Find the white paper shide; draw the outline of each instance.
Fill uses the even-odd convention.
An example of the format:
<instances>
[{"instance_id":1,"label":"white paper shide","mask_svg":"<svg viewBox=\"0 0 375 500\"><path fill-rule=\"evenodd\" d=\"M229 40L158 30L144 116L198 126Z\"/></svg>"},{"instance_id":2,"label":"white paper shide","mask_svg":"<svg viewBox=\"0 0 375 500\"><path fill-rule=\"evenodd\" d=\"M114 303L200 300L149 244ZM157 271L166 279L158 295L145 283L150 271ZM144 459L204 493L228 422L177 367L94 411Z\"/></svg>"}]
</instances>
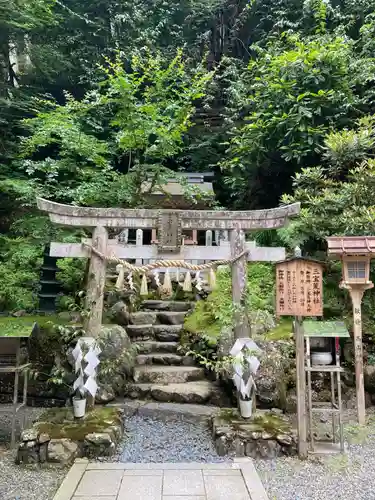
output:
<instances>
[{"instance_id":1,"label":"white paper shide","mask_svg":"<svg viewBox=\"0 0 375 500\"><path fill-rule=\"evenodd\" d=\"M75 372L77 377L73 385L74 391L80 393L81 397L83 397L87 391L94 398L98 389L97 381L96 383L97 368L100 362L99 357L101 350L94 338L88 337L81 337L78 341L72 353L75 363Z\"/></svg>"},{"instance_id":2,"label":"white paper shide","mask_svg":"<svg viewBox=\"0 0 375 500\"><path fill-rule=\"evenodd\" d=\"M261 352L261 350L253 340L249 338L240 338L242 339L237 339L230 352L233 359L233 380L242 400L250 400L251 391L256 389L254 378L260 366L260 362L256 354Z\"/></svg>"}]
</instances>

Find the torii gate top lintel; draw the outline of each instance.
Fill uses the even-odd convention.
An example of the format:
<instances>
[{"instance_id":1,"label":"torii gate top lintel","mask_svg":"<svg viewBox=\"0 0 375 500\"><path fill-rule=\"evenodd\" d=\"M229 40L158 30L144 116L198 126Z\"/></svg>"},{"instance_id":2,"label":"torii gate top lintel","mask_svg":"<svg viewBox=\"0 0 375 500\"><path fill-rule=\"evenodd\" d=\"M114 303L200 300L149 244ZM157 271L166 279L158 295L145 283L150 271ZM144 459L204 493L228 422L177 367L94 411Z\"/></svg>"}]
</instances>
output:
<instances>
[{"instance_id":1,"label":"torii gate top lintel","mask_svg":"<svg viewBox=\"0 0 375 500\"><path fill-rule=\"evenodd\" d=\"M245 231L280 228L284 226L291 217L298 215L300 208L299 202L277 208L251 211L234 211L151 209L132 209L81 207L61 204L40 198L36 201L39 209L48 213L51 221L55 223L69 226L94 228L90 243L92 247L90 252L85 244L76 246L69 244L67 249L63 244L51 244L51 255L69 257L90 257L86 302L87 308L90 312L85 321L85 331L94 337L98 335L102 318L103 300L106 272L106 260L100 256L108 257L109 252L115 253L120 258L140 258L138 245L123 248L117 241L109 240L107 228L138 229L150 229L157 234L158 246L152 245L144 249L151 259L163 259L165 255L171 255L176 259L181 258L217 260L232 258L232 295L234 304L242 304L246 281L246 261L251 260L274 261L282 259L280 252L285 257L285 248L260 248L265 252L262 256L250 242L245 242ZM209 254L202 252L201 247L193 248L190 257L186 257L189 249L183 247L184 239L182 235L184 230L205 230L212 235L212 229L229 233L229 246L207 247ZM248 326L236 309L234 321L235 334L237 338L247 337L249 330Z\"/></svg>"},{"instance_id":2,"label":"torii gate top lintel","mask_svg":"<svg viewBox=\"0 0 375 500\"><path fill-rule=\"evenodd\" d=\"M237 229L249 230L262 229L272 229L284 226L288 218L298 215L300 211L300 204L296 203L271 209L244 211L187 210L106 208L82 207L62 204L39 198L37 198L37 205L39 209L49 213L51 221L60 224L73 226L94 227L149 228L158 227L161 222L160 218L174 216L178 221L182 229L220 229L224 230Z\"/></svg>"}]
</instances>

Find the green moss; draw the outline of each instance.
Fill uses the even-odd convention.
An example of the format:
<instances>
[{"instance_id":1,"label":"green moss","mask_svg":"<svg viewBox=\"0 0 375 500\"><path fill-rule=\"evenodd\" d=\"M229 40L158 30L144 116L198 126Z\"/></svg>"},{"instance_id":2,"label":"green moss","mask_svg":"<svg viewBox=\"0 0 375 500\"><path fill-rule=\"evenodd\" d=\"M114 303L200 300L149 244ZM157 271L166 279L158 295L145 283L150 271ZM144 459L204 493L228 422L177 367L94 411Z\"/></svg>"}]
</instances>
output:
<instances>
[{"instance_id":1,"label":"green moss","mask_svg":"<svg viewBox=\"0 0 375 500\"><path fill-rule=\"evenodd\" d=\"M217 271L217 286L209 295L206 300L198 302L194 311L185 321L185 328L188 332L200 334L212 339L218 339L219 335L224 329L232 327L234 309L233 309L231 279L231 272L229 266ZM248 265L248 290L247 299L249 310L266 310L271 312L274 293L274 272L272 266L268 264L252 263Z\"/></svg>"},{"instance_id":2,"label":"green moss","mask_svg":"<svg viewBox=\"0 0 375 500\"><path fill-rule=\"evenodd\" d=\"M0 317L0 337L26 337L30 336L34 323L38 323L39 327L46 327L50 324L55 323L61 323L61 320L56 316L24 316L20 317Z\"/></svg>"},{"instance_id":3,"label":"green moss","mask_svg":"<svg viewBox=\"0 0 375 500\"><path fill-rule=\"evenodd\" d=\"M259 427L263 431L265 431L273 435L280 434L286 434L290 432L291 428L290 424L282 417L271 412L269 413L259 414L258 416L256 413L252 419L252 423Z\"/></svg>"},{"instance_id":4,"label":"green moss","mask_svg":"<svg viewBox=\"0 0 375 500\"><path fill-rule=\"evenodd\" d=\"M224 408L218 412L218 417L223 420L227 422L231 422L234 420L238 420L239 416L238 412L236 409L232 408Z\"/></svg>"},{"instance_id":5,"label":"green moss","mask_svg":"<svg viewBox=\"0 0 375 500\"><path fill-rule=\"evenodd\" d=\"M218 338L220 331L220 323L213 320L210 308L205 301L198 301L192 314L186 317L184 325L185 330L191 333L198 333L206 335L211 338L214 339Z\"/></svg>"},{"instance_id":6,"label":"green moss","mask_svg":"<svg viewBox=\"0 0 375 500\"><path fill-rule=\"evenodd\" d=\"M77 441L83 441L85 436L89 433L96 432L104 432L108 427L121 423L121 417L118 409L111 407L98 407L88 411L83 419L74 419L72 408L55 408L45 411L41 416L41 421L35 425L39 433L47 433L52 439L67 438Z\"/></svg>"},{"instance_id":7,"label":"green moss","mask_svg":"<svg viewBox=\"0 0 375 500\"><path fill-rule=\"evenodd\" d=\"M293 333L293 323L291 319L283 318L276 326L275 328L264 334L264 339L272 341L284 340L288 340L292 337Z\"/></svg>"},{"instance_id":8,"label":"green moss","mask_svg":"<svg viewBox=\"0 0 375 500\"><path fill-rule=\"evenodd\" d=\"M270 412L265 412L259 411L250 419L243 419L241 417L236 409L223 409L218 413L217 418L226 424L230 424L235 430L245 430L251 432L266 432L274 436L278 434L289 434L291 431L291 425L283 416Z\"/></svg>"}]
</instances>

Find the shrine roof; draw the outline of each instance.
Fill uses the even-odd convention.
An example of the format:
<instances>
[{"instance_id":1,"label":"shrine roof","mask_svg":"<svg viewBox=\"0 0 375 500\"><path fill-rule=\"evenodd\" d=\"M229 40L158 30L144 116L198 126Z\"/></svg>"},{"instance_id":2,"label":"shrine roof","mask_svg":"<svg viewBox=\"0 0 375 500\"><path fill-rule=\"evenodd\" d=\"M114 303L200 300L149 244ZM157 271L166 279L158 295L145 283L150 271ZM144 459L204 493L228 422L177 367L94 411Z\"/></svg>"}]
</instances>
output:
<instances>
[{"instance_id":1,"label":"shrine roof","mask_svg":"<svg viewBox=\"0 0 375 500\"><path fill-rule=\"evenodd\" d=\"M0 338L29 338L35 332L38 327L36 323L32 321L28 322L24 321L20 323L18 320L20 318L4 318L4 321L0 321Z\"/></svg>"},{"instance_id":2,"label":"shrine roof","mask_svg":"<svg viewBox=\"0 0 375 500\"><path fill-rule=\"evenodd\" d=\"M311 257L297 256L292 256L288 258L287 258L284 260L276 262L276 266L277 264L290 263L296 261L301 261L308 262L321 265L323 268L325 265L325 263L316 259L310 258Z\"/></svg>"},{"instance_id":3,"label":"shrine roof","mask_svg":"<svg viewBox=\"0 0 375 500\"><path fill-rule=\"evenodd\" d=\"M350 337L348 330L345 325L343 321L323 321L305 320L302 325L303 331L305 337Z\"/></svg>"},{"instance_id":4,"label":"shrine roof","mask_svg":"<svg viewBox=\"0 0 375 500\"><path fill-rule=\"evenodd\" d=\"M208 194L214 194L212 183L208 182L187 182L186 186L182 184L177 181L170 181L164 185L162 189L150 193L150 196L158 196L167 194L173 196L184 196L186 191L186 187L191 188L207 195ZM142 186L142 192L147 192L151 185L150 183L144 183Z\"/></svg>"}]
</instances>

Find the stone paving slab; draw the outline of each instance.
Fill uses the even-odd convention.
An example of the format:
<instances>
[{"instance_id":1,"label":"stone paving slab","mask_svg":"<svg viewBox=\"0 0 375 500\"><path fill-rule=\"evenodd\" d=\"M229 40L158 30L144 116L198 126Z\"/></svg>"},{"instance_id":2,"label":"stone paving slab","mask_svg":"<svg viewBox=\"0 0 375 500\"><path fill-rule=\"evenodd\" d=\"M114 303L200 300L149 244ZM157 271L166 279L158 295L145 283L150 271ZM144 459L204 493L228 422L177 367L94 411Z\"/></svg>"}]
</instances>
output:
<instances>
[{"instance_id":1,"label":"stone paving slab","mask_svg":"<svg viewBox=\"0 0 375 500\"><path fill-rule=\"evenodd\" d=\"M231 463L210 464L196 463L182 464L178 463L158 464L147 464L91 463L81 459L73 465L53 500L229 500L269 500L251 459L239 459Z\"/></svg>"}]
</instances>

